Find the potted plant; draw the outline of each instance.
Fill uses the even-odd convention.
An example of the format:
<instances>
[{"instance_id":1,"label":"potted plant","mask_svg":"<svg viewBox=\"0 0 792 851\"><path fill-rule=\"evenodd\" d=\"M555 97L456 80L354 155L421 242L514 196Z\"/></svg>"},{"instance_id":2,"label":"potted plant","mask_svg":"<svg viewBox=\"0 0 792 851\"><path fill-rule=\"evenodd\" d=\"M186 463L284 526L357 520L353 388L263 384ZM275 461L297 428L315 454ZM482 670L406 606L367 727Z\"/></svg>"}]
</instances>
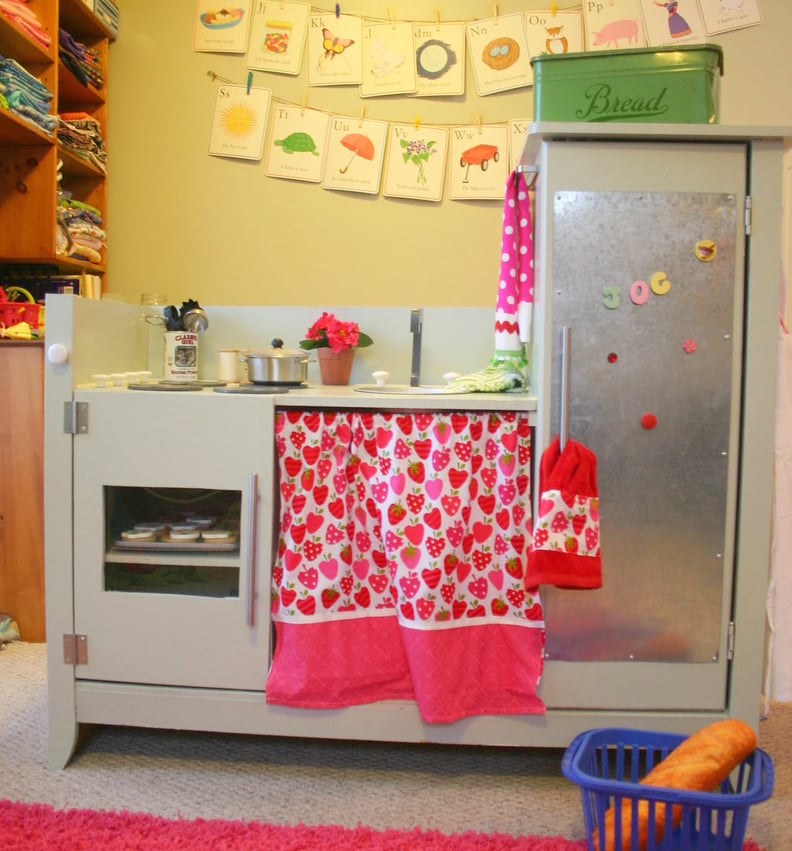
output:
<instances>
[{"instance_id":1,"label":"potted plant","mask_svg":"<svg viewBox=\"0 0 792 851\"><path fill-rule=\"evenodd\" d=\"M334 314L325 312L307 329L306 338L299 342L301 348L308 350L316 349L320 368L322 383L330 385L344 385L349 383L355 349L372 345L372 338L360 330L356 322L339 320Z\"/></svg>"}]
</instances>

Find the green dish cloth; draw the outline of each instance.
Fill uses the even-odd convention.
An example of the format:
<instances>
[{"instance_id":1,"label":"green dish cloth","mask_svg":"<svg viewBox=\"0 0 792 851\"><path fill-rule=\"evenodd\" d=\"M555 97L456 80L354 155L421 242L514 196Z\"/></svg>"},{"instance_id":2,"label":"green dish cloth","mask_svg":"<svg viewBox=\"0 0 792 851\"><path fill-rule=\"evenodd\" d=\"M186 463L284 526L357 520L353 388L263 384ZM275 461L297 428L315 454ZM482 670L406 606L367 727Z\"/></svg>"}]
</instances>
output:
<instances>
[{"instance_id":1,"label":"green dish cloth","mask_svg":"<svg viewBox=\"0 0 792 851\"><path fill-rule=\"evenodd\" d=\"M444 393L499 392L514 392L523 390L527 387L525 379L520 363L521 359L507 360L501 360L493 358L489 366L480 371L461 376L451 381L444 389Z\"/></svg>"}]
</instances>

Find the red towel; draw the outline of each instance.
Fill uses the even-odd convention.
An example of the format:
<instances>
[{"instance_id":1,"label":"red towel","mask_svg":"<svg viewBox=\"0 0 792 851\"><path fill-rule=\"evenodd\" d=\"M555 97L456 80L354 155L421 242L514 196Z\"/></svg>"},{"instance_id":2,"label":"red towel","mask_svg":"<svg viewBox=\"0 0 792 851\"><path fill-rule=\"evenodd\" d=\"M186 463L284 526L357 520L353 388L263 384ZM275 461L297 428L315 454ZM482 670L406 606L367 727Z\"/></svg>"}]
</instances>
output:
<instances>
[{"instance_id":1,"label":"red towel","mask_svg":"<svg viewBox=\"0 0 792 851\"><path fill-rule=\"evenodd\" d=\"M569 439L561 452L559 439L555 438L543 453L540 466L540 493L535 522L533 541L529 553L525 583L527 588L548 585L571 589L590 589L602 587L602 579L599 526L599 504L596 477L596 456L580 442Z\"/></svg>"}]
</instances>

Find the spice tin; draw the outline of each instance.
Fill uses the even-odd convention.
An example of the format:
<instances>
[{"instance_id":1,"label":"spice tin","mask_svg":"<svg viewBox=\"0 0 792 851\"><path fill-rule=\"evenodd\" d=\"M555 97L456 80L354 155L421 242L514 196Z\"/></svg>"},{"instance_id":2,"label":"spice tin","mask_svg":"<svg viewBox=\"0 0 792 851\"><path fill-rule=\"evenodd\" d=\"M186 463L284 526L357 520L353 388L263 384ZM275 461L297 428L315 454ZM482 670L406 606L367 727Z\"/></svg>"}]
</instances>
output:
<instances>
[{"instance_id":1,"label":"spice tin","mask_svg":"<svg viewBox=\"0 0 792 851\"><path fill-rule=\"evenodd\" d=\"M198 376L198 334L190 331L180 330L165 332L164 374L163 378L168 381L196 381Z\"/></svg>"}]
</instances>

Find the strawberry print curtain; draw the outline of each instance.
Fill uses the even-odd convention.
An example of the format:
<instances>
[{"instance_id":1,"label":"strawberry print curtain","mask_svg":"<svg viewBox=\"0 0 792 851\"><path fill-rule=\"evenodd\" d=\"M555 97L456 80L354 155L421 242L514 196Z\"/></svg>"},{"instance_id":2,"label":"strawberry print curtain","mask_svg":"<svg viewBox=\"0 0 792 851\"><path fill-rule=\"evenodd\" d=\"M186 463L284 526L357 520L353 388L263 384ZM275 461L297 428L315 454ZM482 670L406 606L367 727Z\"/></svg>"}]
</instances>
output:
<instances>
[{"instance_id":1,"label":"strawberry print curtain","mask_svg":"<svg viewBox=\"0 0 792 851\"><path fill-rule=\"evenodd\" d=\"M523 584L531 535L530 494L530 432L526 413L417 413L286 410L276 414L276 445L279 470L280 528L272 581L272 610L276 633L274 658L265 689L268 703L313 708L334 708L389 699L415 700L426 722L448 722L479 714L542 713L545 707L535 692L541 675L544 622L538 593Z\"/></svg>"}]
</instances>

